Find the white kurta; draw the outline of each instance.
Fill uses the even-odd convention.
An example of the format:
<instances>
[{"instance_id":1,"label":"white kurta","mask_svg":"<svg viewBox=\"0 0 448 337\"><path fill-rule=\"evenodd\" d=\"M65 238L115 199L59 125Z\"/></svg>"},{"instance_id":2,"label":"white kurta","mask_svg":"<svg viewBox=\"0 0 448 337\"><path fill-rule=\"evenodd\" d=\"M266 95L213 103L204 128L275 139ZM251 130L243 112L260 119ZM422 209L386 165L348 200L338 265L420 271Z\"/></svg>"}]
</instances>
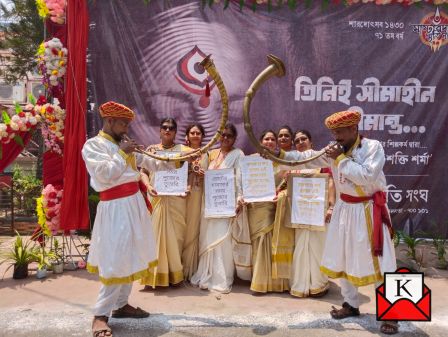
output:
<instances>
[{"instance_id":1,"label":"white kurta","mask_svg":"<svg viewBox=\"0 0 448 337\"><path fill-rule=\"evenodd\" d=\"M235 264L234 259L238 262L239 275L246 278L250 276L250 236L247 221L241 221L242 217L246 215L242 212L239 216L231 218L219 219L204 218L202 209L199 242L199 260L198 269L191 279L191 283L205 289L213 290L225 293L230 291L234 277ZM212 161L209 166L209 169L217 169L232 168L239 169L239 159L244 155L242 151L238 149L233 149L225 158L222 162L217 164ZM241 187L238 171L236 175L237 187L237 193L241 195ZM232 233L235 238L239 242L232 242ZM246 237L247 244L242 243Z\"/></svg>"},{"instance_id":2,"label":"white kurta","mask_svg":"<svg viewBox=\"0 0 448 337\"><path fill-rule=\"evenodd\" d=\"M146 274L150 265L156 263L156 255L151 218L141 193L137 192L133 195L112 200L99 202L90 245L88 263L88 271L99 273L100 281L105 285L130 283L140 278ZM118 144L99 135L88 140L82 150L82 155L91 178L90 183L94 190L101 192L122 184L139 181L141 175L126 160L129 156L120 150ZM171 168L174 164L161 162L140 154L135 154L137 166L146 168L151 171Z\"/></svg>"},{"instance_id":3,"label":"white kurta","mask_svg":"<svg viewBox=\"0 0 448 337\"><path fill-rule=\"evenodd\" d=\"M327 238L320 269L331 278L345 278L357 287L381 281L383 273L395 271L396 267L395 250L387 228L384 224L383 255L378 257L373 255L373 202L369 201L365 203L346 203L340 199L340 193L356 196L370 196L379 191L386 191L387 187L383 168L385 161L384 151L379 141L362 138L360 147L355 147L349 158L342 154L335 161L325 156L304 165L308 168L331 167L337 194L336 202L327 232ZM310 150L303 152L292 151L285 154L285 159L292 160L304 159L314 155L316 151Z\"/></svg>"}]
</instances>

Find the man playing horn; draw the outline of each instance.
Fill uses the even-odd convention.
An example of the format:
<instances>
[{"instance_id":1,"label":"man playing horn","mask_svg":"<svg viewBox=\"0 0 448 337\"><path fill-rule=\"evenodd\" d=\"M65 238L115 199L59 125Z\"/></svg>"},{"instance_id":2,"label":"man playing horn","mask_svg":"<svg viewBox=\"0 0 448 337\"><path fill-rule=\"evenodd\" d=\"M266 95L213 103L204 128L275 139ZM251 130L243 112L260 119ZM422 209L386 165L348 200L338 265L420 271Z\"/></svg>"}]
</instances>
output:
<instances>
[{"instance_id":1,"label":"man playing horn","mask_svg":"<svg viewBox=\"0 0 448 337\"><path fill-rule=\"evenodd\" d=\"M91 179L91 186L99 193L100 197L93 229L87 268L89 272L98 273L102 283L95 307L92 327L93 337L112 336L112 332L107 323L110 315L115 318L144 318L149 316L148 312L127 304L133 281L140 279L148 274L148 268L157 264L151 219L147 204L140 190L140 174L136 167L143 167L150 171L173 168L173 163L165 163L135 152L138 147L134 141L127 138L128 126L134 118L134 112L125 106L114 102L107 102L100 106L100 113L103 120L103 128L96 137L87 140L82 149L82 155Z\"/></svg>"},{"instance_id":2,"label":"man playing horn","mask_svg":"<svg viewBox=\"0 0 448 337\"><path fill-rule=\"evenodd\" d=\"M331 166L336 187L337 198L331 220L328 226L326 243L321 264L321 271L331 278L340 278L341 291L344 298L344 302L341 309L333 308L330 313L334 319L342 319L347 317L360 315L359 306L358 287L377 283L383 280L383 272L393 272L397 269L394 248L391 238L392 230L389 213L387 208L385 191L387 187L383 168L385 161L384 151L379 141L365 138L358 133L358 124L361 117L357 111L343 111L331 115L325 120L325 124L337 142L337 146L327 146L326 155L306 164L305 167L314 168ZM285 153L281 151L278 155L287 160L303 160L315 155L315 151L310 150L303 152L293 151ZM381 326L381 332L388 334L398 333L398 324L394 322L384 322Z\"/></svg>"}]
</instances>

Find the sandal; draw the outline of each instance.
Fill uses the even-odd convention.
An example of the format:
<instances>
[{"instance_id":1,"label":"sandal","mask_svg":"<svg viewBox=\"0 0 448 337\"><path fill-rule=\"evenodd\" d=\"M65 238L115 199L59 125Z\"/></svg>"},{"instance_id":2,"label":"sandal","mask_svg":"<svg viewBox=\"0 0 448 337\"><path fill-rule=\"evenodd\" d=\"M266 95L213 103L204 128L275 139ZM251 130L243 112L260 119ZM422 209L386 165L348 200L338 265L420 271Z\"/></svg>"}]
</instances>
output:
<instances>
[{"instance_id":1,"label":"sandal","mask_svg":"<svg viewBox=\"0 0 448 337\"><path fill-rule=\"evenodd\" d=\"M359 316L360 314L359 309L353 307L346 302L344 302L341 309L338 309L333 306L332 307L332 311L331 309L330 313L333 319L343 319L348 317L352 317Z\"/></svg>"},{"instance_id":2,"label":"sandal","mask_svg":"<svg viewBox=\"0 0 448 337\"><path fill-rule=\"evenodd\" d=\"M381 333L389 335L397 334L398 332L398 328L399 326L397 321L383 321L380 328Z\"/></svg>"},{"instance_id":3,"label":"sandal","mask_svg":"<svg viewBox=\"0 0 448 337\"><path fill-rule=\"evenodd\" d=\"M92 331L93 337L113 337L112 330L107 326L108 320L109 318L106 316L94 316L94 320L92 324ZM105 323L106 323L106 327L95 329L93 328L95 321L101 321Z\"/></svg>"},{"instance_id":4,"label":"sandal","mask_svg":"<svg viewBox=\"0 0 448 337\"><path fill-rule=\"evenodd\" d=\"M126 304L126 305L119 309L113 311L112 313L112 317L115 318L137 318L135 319L142 318L146 318L150 316L150 314L146 311L138 307L136 308L133 307L128 304Z\"/></svg>"}]
</instances>

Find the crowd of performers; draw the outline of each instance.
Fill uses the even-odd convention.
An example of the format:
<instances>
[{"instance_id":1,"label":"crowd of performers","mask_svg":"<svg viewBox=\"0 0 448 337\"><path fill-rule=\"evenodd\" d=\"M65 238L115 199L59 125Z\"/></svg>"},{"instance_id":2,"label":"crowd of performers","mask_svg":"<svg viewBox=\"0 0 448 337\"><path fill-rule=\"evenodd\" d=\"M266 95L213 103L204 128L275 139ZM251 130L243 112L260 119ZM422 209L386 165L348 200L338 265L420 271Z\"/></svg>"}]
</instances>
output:
<instances>
[{"instance_id":1,"label":"crowd of performers","mask_svg":"<svg viewBox=\"0 0 448 337\"><path fill-rule=\"evenodd\" d=\"M101 194L93 229L87 270L98 273L102 286L94 309L93 336L111 336L112 332L107 323L110 316L140 318L148 317L150 313L127 304L133 281L139 280L146 289L174 286L187 282L202 289L223 293L231 292L235 276L250 281L250 288L254 293L287 292L296 297L320 297L325 295L329 288L328 278L339 278L344 302L341 309L333 308L330 313L333 318L338 319L359 315L358 287L381 282L384 272L393 272L396 268L394 248L391 239L392 230L385 199L386 182L383 170L385 159L383 148L378 141L364 138L358 133L359 112L343 111L329 116L324 123L339 145L326 147L326 154L304 165L292 168L273 163L277 194L272 202L246 203L243 197L239 162L245 155L242 150L234 147L238 135L235 125L228 123L221 135L219 147L189 161L188 189L184 196L159 196L154 188L154 172L179 167L179 163L158 161L137 151L140 146L126 136L130 122L134 119L134 112L123 105L109 101L100 107L104 127L97 136L88 140L84 146L82 154L91 178L91 186ZM287 194L287 176L291 173L328 173L331 177L328 190L329 207L326 211L326 226L291 226L291 204ZM204 218L204 171L232 168L236 171L236 216L229 218ZM306 159L315 155L311 134L305 130L292 131L290 127L284 126L277 131L265 130L259 139L262 146L281 158L292 160ZM185 153L201 147L205 136L204 129L200 124L189 125L185 135L186 145L175 143L177 124L173 118L164 118L160 124L160 143L148 146L147 151L170 151ZM396 333L399 327L393 322L384 322L381 327L383 333Z\"/></svg>"}]
</instances>

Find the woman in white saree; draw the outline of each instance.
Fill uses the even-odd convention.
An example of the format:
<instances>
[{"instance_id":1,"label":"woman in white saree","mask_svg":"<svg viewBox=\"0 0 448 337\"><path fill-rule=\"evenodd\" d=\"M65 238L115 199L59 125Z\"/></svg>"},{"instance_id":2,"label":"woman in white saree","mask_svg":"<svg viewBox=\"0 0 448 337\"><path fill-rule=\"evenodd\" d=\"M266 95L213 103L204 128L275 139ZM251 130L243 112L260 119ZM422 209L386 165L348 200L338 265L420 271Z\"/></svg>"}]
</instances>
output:
<instances>
[{"instance_id":1,"label":"woman in white saree","mask_svg":"<svg viewBox=\"0 0 448 337\"><path fill-rule=\"evenodd\" d=\"M184 247L182 253L182 261L185 280L190 280L193 275L196 271L198 266L199 242L199 235L201 218L202 202L204 187L204 172L207 168L208 164L208 154L206 152L190 164L188 179L190 188L190 193L187 197L186 204L187 211L186 216L186 221L187 229L185 233ZM196 123L187 127L186 132L186 142L189 147L193 149L199 149L205 136L205 131L202 125Z\"/></svg>"},{"instance_id":2,"label":"woman in white saree","mask_svg":"<svg viewBox=\"0 0 448 337\"><path fill-rule=\"evenodd\" d=\"M231 291L231 287L233 283L235 266L232 238L232 234L238 216L229 218L205 218L202 210L199 241L199 260L198 269L191 279L191 283L198 286L202 289L207 289L223 293L227 293ZM233 147L237 134L236 129L233 124L228 123L225 128L221 136L221 148L209 151L209 161L208 170L214 170L219 169L234 168L237 172L235 176L237 184L236 193L241 196L239 165L239 160L244 154L241 150ZM238 214L240 210L239 204L235 213ZM250 262L250 248L247 254ZM248 243L250 247L250 238L248 238ZM247 227L247 237L249 235Z\"/></svg>"},{"instance_id":3,"label":"woman in white saree","mask_svg":"<svg viewBox=\"0 0 448 337\"><path fill-rule=\"evenodd\" d=\"M295 247L291 272L290 285L290 294L297 297L319 297L323 296L328 292L329 286L328 278L320 269L320 265L325 244L326 236L326 226L315 226L299 225L295 230ZM330 175L328 193L329 206L327 210L325 220L327 224L330 221L335 200L336 194L333 180L331 176L331 170L327 168L307 169L295 170L294 172L307 174L326 173ZM312 149L312 141L310 132L306 130L297 130L294 136L294 141L297 151L302 152Z\"/></svg>"},{"instance_id":4,"label":"woman in white saree","mask_svg":"<svg viewBox=\"0 0 448 337\"><path fill-rule=\"evenodd\" d=\"M276 200L271 201L249 203L247 206L247 212L252 244L252 277L250 289L255 293L282 292L289 289L288 278L273 278L272 273L272 238L276 209ZM275 132L269 129L264 131L259 139L261 144L266 147L275 150L277 146L277 136ZM273 163L275 181L276 187L282 178L278 163Z\"/></svg>"}]
</instances>

